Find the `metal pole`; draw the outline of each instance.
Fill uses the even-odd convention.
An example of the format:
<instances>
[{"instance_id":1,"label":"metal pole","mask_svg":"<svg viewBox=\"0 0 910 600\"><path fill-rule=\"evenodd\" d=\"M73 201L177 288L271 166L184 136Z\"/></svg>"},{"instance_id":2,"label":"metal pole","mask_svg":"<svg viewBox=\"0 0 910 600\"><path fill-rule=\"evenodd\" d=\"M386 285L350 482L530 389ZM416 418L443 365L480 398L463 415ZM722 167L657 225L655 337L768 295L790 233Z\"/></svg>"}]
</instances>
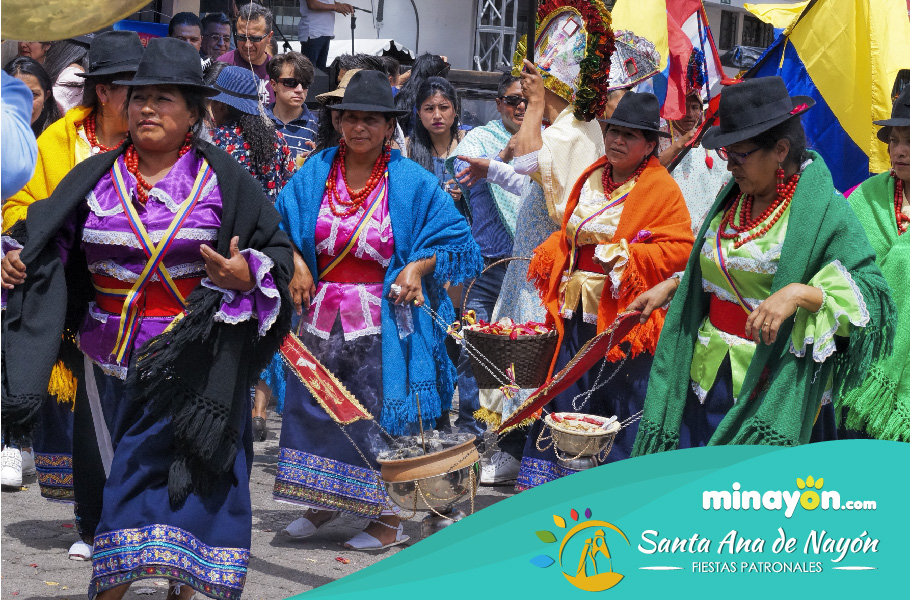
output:
<instances>
[{"instance_id":1,"label":"metal pole","mask_svg":"<svg viewBox=\"0 0 910 600\"><path fill-rule=\"evenodd\" d=\"M536 21L538 4L537 0L527 0L527 10L526 37L526 57L529 62L534 62L534 50L536 31Z\"/></svg>"}]
</instances>

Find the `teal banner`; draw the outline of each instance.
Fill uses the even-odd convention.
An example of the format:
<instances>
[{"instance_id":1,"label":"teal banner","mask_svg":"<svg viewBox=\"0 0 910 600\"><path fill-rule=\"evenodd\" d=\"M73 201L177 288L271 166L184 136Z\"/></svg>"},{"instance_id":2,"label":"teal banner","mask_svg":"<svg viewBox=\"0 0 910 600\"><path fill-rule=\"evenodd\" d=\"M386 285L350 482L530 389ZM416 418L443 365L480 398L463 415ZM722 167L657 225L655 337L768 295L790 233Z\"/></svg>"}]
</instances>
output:
<instances>
[{"instance_id":1,"label":"teal banner","mask_svg":"<svg viewBox=\"0 0 910 600\"><path fill-rule=\"evenodd\" d=\"M905 591L910 533L910 445L893 442L849 440L786 448L762 446L731 446L690 449L637 458L585 471L519 494L483 510L358 573L306 593L307 600L323 597L360 599L585 598L596 592L604 597L675 598L766 598L771 594L834 598Z\"/></svg>"}]
</instances>

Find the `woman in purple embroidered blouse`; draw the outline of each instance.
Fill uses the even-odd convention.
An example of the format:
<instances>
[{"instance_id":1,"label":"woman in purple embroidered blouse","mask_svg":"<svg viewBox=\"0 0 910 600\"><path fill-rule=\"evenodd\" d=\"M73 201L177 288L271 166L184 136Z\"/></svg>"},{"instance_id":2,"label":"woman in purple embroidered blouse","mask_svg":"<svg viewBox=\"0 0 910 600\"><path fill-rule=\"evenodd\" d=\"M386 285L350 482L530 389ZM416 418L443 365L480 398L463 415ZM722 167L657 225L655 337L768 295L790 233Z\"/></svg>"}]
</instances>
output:
<instances>
[{"instance_id":1,"label":"woman in purple embroidered blouse","mask_svg":"<svg viewBox=\"0 0 910 600\"><path fill-rule=\"evenodd\" d=\"M33 403L58 358L73 370L79 382L74 427L78 439L92 442L74 450L74 474L103 486L103 506L97 506L92 577L88 598L119 600L135 579L167 577L175 585L168 596L188 599L196 591L221 599L240 598L249 559L251 520L249 469L252 453L248 389L287 332L290 319L287 288L292 267L291 249L274 209L237 163L200 139L206 97L215 91L204 85L197 53L180 39L151 39L134 81L116 83L130 86L127 101L130 136L123 148L88 159L76 167L47 202L35 202L27 216L21 260L27 265L26 281L10 293L9 317L21 326L3 327L3 343L33 348L31 357L6 361L3 407L4 426L28 428Z\"/></svg>"}]
</instances>

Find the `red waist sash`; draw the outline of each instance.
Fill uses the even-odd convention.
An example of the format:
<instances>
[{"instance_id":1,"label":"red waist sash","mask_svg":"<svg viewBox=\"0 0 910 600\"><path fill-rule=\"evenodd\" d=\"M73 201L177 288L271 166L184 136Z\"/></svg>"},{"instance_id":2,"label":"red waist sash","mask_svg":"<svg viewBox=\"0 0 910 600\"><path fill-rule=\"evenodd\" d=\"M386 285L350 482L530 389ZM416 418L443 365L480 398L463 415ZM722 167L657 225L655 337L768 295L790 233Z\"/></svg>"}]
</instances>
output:
<instances>
[{"instance_id":1,"label":"red waist sash","mask_svg":"<svg viewBox=\"0 0 910 600\"><path fill-rule=\"evenodd\" d=\"M579 270L589 271L590 272L606 274L602 265L594 260L594 252L597 246L596 244L587 244L578 247L576 268Z\"/></svg>"},{"instance_id":2,"label":"red waist sash","mask_svg":"<svg viewBox=\"0 0 910 600\"><path fill-rule=\"evenodd\" d=\"M375 284L380 284L384 282L386 268L374 260L366 260L358 258L349 253L324 277L324 281L340 283ZM323 270L336 258L328 255L317 255L318 272Z\"/></svg>"},{"instance_id":3,"label":"red waist sash","mask_svg":"<svg viewBox=\"0 0 910 600\"><path fill-rule=\"evenodd\" d=\"M180 303L167 289L161 281L157 280L149 282L143 291L139 302L140 312L143 316L159 317L164 316L175 316L183 312L184 308ZM92 274L92 280L96 290L95 301L100 309L109 313L120 315L123 307L124 297L107 294L102 290L107 289L119 290L125 292L130 290L134 284L114 278L97 274ZM173 281L185 299L201 282L201 277L176 279Z\"/></svg>"},{"instance_id":4,"label":"red waist sash","mask_svg":"<svg viewBox=\"0 0 910 600\"><path fill-rule=\"evenodd\" d=\"M726 301L717 297L715 294L711 294L709 313L709 319L714 326L721 331L745 339L751 339L745 335L745 326L749 315L745 311L738 303Z\"/></svg>"}]
</instances>

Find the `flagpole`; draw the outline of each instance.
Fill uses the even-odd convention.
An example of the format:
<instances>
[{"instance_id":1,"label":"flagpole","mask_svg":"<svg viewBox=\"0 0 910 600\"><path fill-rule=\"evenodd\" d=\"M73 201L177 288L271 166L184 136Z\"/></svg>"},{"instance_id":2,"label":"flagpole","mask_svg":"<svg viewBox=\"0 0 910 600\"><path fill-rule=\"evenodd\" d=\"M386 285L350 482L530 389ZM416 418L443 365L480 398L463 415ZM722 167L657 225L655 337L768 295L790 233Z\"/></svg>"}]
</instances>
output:
<instances>
[{"instance_id":1,"label":"flagpole","mask_svg":"<svg viewBox=\"0 0 910 600\"><path fill-rule=\"evenodd\" d=\"M526 36L526 57L529 62L534 63L534 48L536 39L536 19L538 4L537 0L527 0L527 11Z\"/></svg>"}]
</instances>

